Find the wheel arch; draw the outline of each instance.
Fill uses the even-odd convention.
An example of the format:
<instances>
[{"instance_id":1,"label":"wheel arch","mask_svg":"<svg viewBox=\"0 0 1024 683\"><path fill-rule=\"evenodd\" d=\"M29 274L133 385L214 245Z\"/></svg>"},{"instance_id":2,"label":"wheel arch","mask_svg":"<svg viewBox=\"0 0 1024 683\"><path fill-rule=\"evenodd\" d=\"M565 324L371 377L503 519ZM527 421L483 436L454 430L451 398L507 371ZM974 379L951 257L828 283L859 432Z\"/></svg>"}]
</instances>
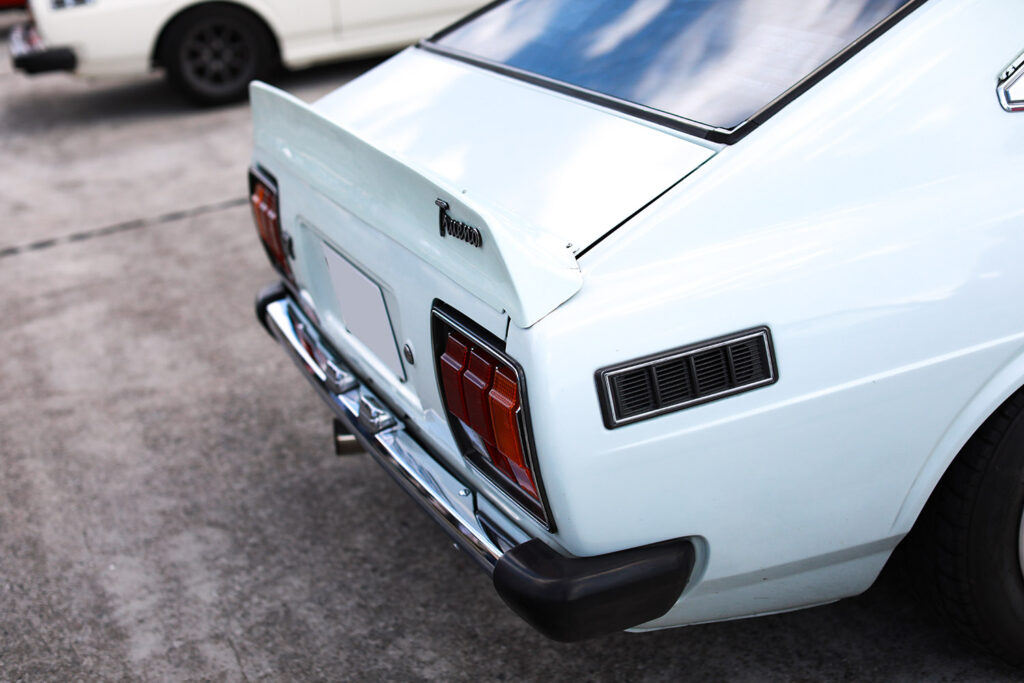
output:
<instances>
[{"instance_id":1,"label":"wheel arch","mask_svg":"<svg viewBox=\"0 0 1024 683\"><path fill-rule=\"evenodd\" d=\"M921 468L893 523L892 530L894 534L905 534L911 530L944 475L956 460L965 446L991 416L997 412L1003 404L1018 392L1024 391L1024 350L1020 350L975 393L942 435Z\"/></svg>"},{"instance_id":2,"label":"wheel arch","mask_svg":"<svg viewBox=\"0 0 1024 683\"><path fill-rule=\"evenodd\" d=\"M273 52L277 59L281 59L281 49L280 38L272 23L265 14L252 5L245 2L226 0L196 0L181 7L170 16L163 24L153 44L150 54L150 61L153 66L162 66L161 57L169 30L178 20L190 13L200 9L219 6L224 7L231 7L245 12L259 22L268 32L271 37Z\"/></svg>"}]
</instances>

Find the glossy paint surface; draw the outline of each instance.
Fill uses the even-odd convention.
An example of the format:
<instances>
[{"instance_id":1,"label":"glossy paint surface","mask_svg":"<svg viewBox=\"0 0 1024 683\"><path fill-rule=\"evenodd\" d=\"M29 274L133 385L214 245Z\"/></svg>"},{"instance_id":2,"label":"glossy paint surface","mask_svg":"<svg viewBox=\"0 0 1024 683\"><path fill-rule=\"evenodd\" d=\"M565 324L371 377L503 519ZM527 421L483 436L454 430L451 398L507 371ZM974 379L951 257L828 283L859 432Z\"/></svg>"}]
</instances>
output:
<instances>
[{"instance_id":1,"label":"glossy paint surface","mask_svg":"<svg viewBox=\"0 0 1024 683\"><path fill-rule=\"evenodd\" d=\"M463 459L451 434L437 387L429 322L435 298L447 302L496 338L504 338L509 321L507 314L481 298L486 272L479 263L459 256L460 251L477 252L472 245L439 237L435 198L445 188L341 129L300 102L261 85L253 85L255 148L253 161L272 173L277 183L282 226L293 238L296 257L293 269L307 305L315 309L321 330L350 366L371 383L401 415L408 415L418 434L461 479L490 500L480 505L491 510L491 517L501 521L510 536L545 536L543 528ZM366 344L347 330L324 255L324 244L345 257L381 289L399 347L410 347L415 363L403 358L404 382L367 348ZM459 200L451 206L458 218L481 226L493 251L483 255L498 269L504 268L485 219ZM362 183L356 184L343 173L345 160L363 170ZM579 270L574 268L576 282L564 297L579 287ZM530 272L537 273L540 262L533 258ZM505 277L492 277L492 282L509 284ZM560 547L556 539L548 539L554 547ZM575 263L563 248L567 261Z\"/></svg>"},{"instance_id":2,"label":"glossy paint surface","mask_svg":"<svg viewBox=\"0 0 1024 683\"><path fill-rule=\"evenodd\" d=\"M458 190L462 198L476 202L503 216L524 241L534 232L553 240L557 247L577 254L712 156L716 146L625 118L588 104L506 78L421 49L410 49L314 104L316 110L336 124Z\"/></svg>"},{"instance_id":3,"label":"glossy paint surface","mask_svg":"<svg viewBox=\"0 0 1024 683\"><path fill-rule=\"evenodd\" d=\"M528 326L576 292L582 283L576 261L559 238L539 228L503 217L442 178L382 150L330 121L303 103L259 82L251 85L256 145L267 168L275 174L287 171L296 175L305 185L334 201L365 229L373 229L389 237L396 246L407 249L500 312L506 311L519 324ZM439 233L440 212L436 202L439 198L450 206L445 213L476 228L484 238L480 248ZM359 244L344 244L339 250L357 264L364 258ZM315 229L331 231L331 224L314 224Z\"/></svg>"},{"instance_id":4,"label":"glossy paint surface","mask_svg":"<svg viewBox=\"0 0 1024 683\"><path fill-rule=\"evenodd\" d=\"M532 376L560 378L532 393L540 459L566 546L587 554L679 535L698 535L708 542L704 579L655 627L776 611L833 600L865 590L911 525L941 474L978 425L1024 381L1024 311L1021 307L1024 207L1016 187L1024 142L1024 117L1003 111L992 89L1001 71L1023 41L1012 26L1024 19L1020 4L933 0L739 144L727 148L580 261L585 283L579 294L528 332L511 329L508 348ZM770 387L612 431L603 431L593 377L594 368L761 324L771 327L781 380Z\"/></svg>"},{"instance_id":5,"label":"glossy paint surface","mask_svg":"<svg viewBox=\"0 0 1024 683\"><path fill-rule=\"evenodd\" d=\"M438 40L438 44L512 67L680 116L712 127L731 128L739 125L899 8L909 0L817 0L637 0L627 3L616 0L509 0Z\"/></svg>"},{"instance_id":6,"label":"glossy paint surface","mask_svg":"<svg viewBox=\"0 0 1024 683\"><path fill-rule=\"evenodd\" d=\"M654 628L774 612L835 600L865 590L912 523L950 461L982 421L1024 382L1023 209L1018 186L1024 146L1024 115L1004 112L994 91L999 74L1023 47L1024 6L1014 0L931 0L740 142L679 173L684 179L579 259L580 289L529 326L508 320L470 284L441 274L446 266L346 214L332 188L310 185L314 168L292 163L280 172L283 220L300 232L299 274L319 305L324 275L311 250L325 240L347 250L401 312L398 336L427 349L430 302L438 297L507 341L507 351L526 371L538 459L558 533L548 536L461 461L443 424L433 370L417 364L407 384L398 384L339 332L336 340L424 430L450 467L460 472L508 522L566 552L588 556L684 536L698 543L698 577L672 611L645 627ZM772 331L780 380L771 386L612 430L602 424L594 372L609 365L762 325ZM487 145L463 119L439 142L429 127L392 125L385 114L414 123L421 100L401 101L411 82L433 68L416 52L403 55L318 104L338 123L390 141L389 155L420 159L420 175L443 168L444 150L466 140ZM516 131L524 114L513 103L540 100L534 87L486 73L507 99L463 102L474 112L491 111L485 131ZM545 91L546 113L585 111L660 134L669 147L680 136ZM640 164L630 150L620 150L590 181L609 173L627 186ZM477 217L491 210L490 182L507 176L486 176L467 194ZM304 134L281 123L273 133L283 144ZM447 181L460 188L478 176L453 172ZM514 134L505 144L516 155L528 139ZM371 93L387 104L373 122ZM584 206L585 191L570 190L562 196ZM255 161L277 161L258 143ZM346 120L342 103L356 111Z\"/></svg>"}]
</instances>

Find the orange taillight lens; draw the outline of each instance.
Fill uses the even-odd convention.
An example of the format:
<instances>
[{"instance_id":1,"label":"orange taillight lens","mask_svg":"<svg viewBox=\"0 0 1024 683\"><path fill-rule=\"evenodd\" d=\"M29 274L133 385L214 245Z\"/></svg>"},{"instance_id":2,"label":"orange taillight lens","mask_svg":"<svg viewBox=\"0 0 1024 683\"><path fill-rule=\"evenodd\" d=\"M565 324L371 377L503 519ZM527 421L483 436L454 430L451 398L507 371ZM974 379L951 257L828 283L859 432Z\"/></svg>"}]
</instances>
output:
<instances>
[{"instance_id":1,"label":"orange taillight lens","mask_svg":"<svg viewBox=\"0 0 1024 683\"><path fill-rule=\"evenodd\" d=\"M257 230L269 258L277 270L288 280L293 279L285 242L285 236L282 231L278 209L278 199L276 191L271 182L250 170L249 182L250 186L250 205Z\"/></svg>"},{"instance_id":2,"label":"orange taillight lens","mask_svg":"<svg viewBox=\"0 0 1024 683\"><path fill-rule=\"evenodd\" d=\"M501 368L495 371L493 387L489 393L488 397L495 441L498 451L507 458L517 482L522 488L535 498L539 497L523 448L520 432L519 417L520 403L518 393L518 385L514 377Z\"/></svg>"},{"instance_id":3,"label":"orange taillight lens","mask_svg":"<svg viewBox=\"0 0 1024 683\"><path fill-rule=\"evenodd\" d=\"M488 394L488 398L496 444L500 452L521 467L525 466L519 434L519 429L516 415L519 407L518 392L518 387L515 381L502 370L495 372L494 386Z\"/></svg>"}]
</instances>

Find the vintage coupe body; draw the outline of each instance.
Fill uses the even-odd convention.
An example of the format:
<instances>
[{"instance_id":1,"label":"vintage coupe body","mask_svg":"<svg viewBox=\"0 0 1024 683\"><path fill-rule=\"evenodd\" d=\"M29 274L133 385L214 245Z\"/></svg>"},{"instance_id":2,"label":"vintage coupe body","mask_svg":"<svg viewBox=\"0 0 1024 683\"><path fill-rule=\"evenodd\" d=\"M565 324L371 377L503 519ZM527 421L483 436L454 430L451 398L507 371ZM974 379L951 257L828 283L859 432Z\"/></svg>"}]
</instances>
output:
<instances>
[{"instance_id":1,"label":"vintage coupe body","mask_svg":"<svg viewBox=\"0 0 1024 683\"><path fill-rule=\"evenodd\" d=\"M203 103L225 102L243 97L252 78L264 77L280 63L289 68L307 67L317 63L399 49L449 23L482 2L473 0L218 0L32 0L32 23L14 28L11 41L13 65L26 72L73 71L84 76L119 76L145 73L154 66L164 68L170 81L189 97Z\"/></svg>"},{"instance_id":2,"label":"vintage coupe body","mask_svg":"<svg viewBox=\"0 0 1024 683\"><path fill-rule=\"evenodd\" d=\"M1024 654L1024 311L1024 200L1017 185L1024 156L1024 113L1018 113L1024 5L1016 0L857 1L639 0L633 3L515 0L495 4L309 105L262 84L252 86L255 144L250 186L259 235L282 279L259 295L256 312L338 416L339 439L356 438L490 575L511 608L549 636L570 640L621 629L645 630L778 612L833 601L866 590L907 535L907 562L963 631L1013 661Z\"/></svg>"}]
</instances>

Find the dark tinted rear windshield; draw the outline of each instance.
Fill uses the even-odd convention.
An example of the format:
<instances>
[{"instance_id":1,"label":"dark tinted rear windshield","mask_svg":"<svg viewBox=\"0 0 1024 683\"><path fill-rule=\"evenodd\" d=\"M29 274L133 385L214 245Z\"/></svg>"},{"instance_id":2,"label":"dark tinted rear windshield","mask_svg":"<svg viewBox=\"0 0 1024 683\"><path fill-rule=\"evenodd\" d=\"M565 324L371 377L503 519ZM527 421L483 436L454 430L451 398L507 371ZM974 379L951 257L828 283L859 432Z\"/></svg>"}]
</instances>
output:
<instances>
[{"instance_id":1,"label":"dark tinted rear windshield","mask_svg":"<svg viewBox=\"0 0 1024 683\"><path fill-rule=\"evenodd\" d=\"M731 129L741 124L911 0L508 0L433 40L436 45L717 128Z\"/></svg>"}]
</instances>

